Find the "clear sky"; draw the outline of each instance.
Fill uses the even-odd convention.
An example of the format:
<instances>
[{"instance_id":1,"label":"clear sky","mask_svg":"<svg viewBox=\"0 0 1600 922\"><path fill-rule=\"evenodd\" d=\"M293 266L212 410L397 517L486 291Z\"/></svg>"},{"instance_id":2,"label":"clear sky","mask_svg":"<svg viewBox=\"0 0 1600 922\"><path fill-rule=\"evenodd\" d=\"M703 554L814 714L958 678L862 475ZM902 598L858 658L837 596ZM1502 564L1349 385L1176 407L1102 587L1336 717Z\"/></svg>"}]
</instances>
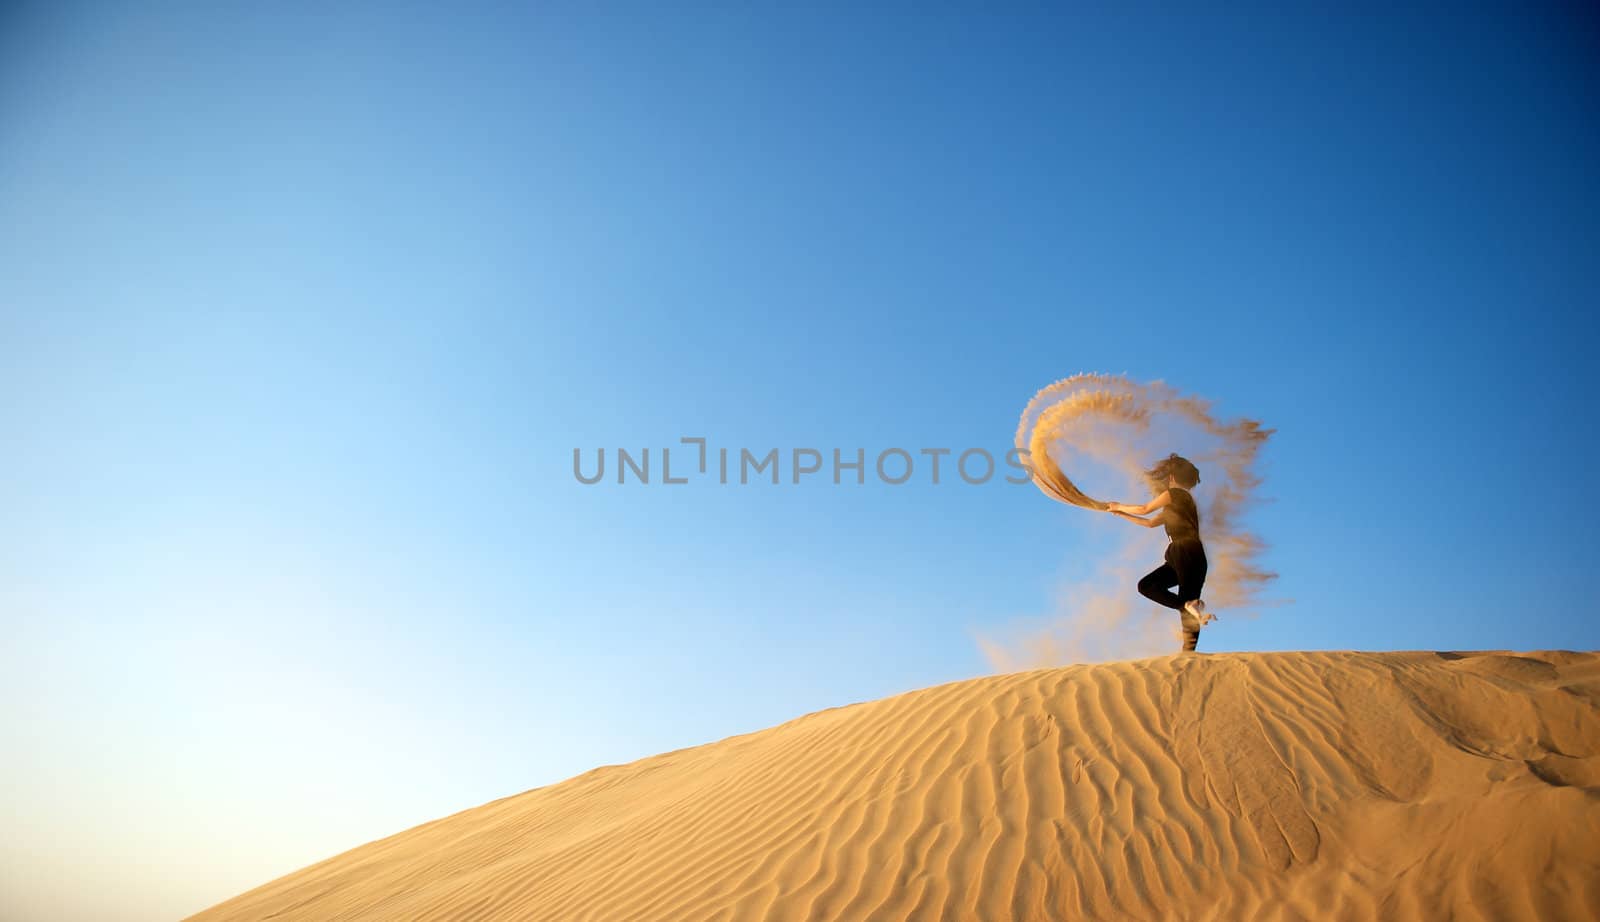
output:
<instances>
[{"instance_id":1,"label":"clear sky","mask_svg":"<svg viewBox=\"0 0 1600 922\"><path fill-rule=\"evenodd\" d=\"M661 448L689 435L734 448L1008 448L1020 409L1037 388L1081 370L1159 379L1278 429L1264 456L1266 506L1252 517L1289 604L1206 632L1208 650L1600 648L1591 584L1597 542L1586 488L1597 454L1592 372L1600 262L1600 52L1596 17L1579 4L1287 13L1279 3L1173 15L1125 4L1061 9L681 7L263 4L95 5L7 4L0 22L0 724L0 915L8 919L170 919L378 835L585 771L988 670L973 635L1050 611L1057 588L1100 551L1104 522L1022 486L908 485L582 486L572 476L572 449Z\"/></svg>"}]
</instances>

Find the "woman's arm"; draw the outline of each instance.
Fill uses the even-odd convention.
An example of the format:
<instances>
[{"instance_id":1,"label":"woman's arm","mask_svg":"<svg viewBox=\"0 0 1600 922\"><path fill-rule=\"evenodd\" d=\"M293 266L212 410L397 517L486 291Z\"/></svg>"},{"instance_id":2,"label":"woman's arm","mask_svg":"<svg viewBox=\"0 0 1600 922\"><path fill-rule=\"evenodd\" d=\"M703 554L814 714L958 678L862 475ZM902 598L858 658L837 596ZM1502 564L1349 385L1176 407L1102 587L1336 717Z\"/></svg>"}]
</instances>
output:
<instances>
[{"instance_id":1,"label":"woman's arm","mask_svg":"<svg viewBox=\"0 0 1600 922\"><path fill-rule=\"evenodd\" d=\"M1144 515L1163 508L1171 504L1171 498L1170 491L1164 491L1148 503L1140 506L1135 506L1112 502L1107 504L1107 510L1115 513L1120 512L1131 513L1135 515Z\"/></svg>"},{"instance_id":2,"label":"woman's arm","mask_svg":"<svg viewBox=\"0 0 1600 922\"><path fill-rule=\"evenodd\" d=\"M1156 516L1147 519L1139 517L1118 509L1109 509L1114 514L1130 522L1138 524L1148 528L1156 527L1161 524L1161 516Z\"/></svg>"}]
</instances>

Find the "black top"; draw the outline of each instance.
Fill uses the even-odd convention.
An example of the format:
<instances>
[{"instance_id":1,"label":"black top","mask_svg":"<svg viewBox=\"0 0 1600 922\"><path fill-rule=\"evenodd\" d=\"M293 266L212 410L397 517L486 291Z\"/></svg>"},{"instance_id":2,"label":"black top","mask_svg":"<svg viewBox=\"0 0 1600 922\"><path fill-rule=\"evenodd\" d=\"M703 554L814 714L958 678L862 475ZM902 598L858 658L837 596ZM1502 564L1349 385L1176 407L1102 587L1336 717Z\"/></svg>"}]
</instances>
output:
<instances>
[{"instance_id":1,"label":"black top","mask_svg":"<svg viewBox=\"0 0 1600 922\"><path fill-rule=\"evenodd\" d=\"M1165 509L1162 519L1166 531L1171 541L1190 540L1199 541L1199 513L1192 495L1185 489L1173 486L1169 491L1171 502Z\"/></svg>"}]
</instances>

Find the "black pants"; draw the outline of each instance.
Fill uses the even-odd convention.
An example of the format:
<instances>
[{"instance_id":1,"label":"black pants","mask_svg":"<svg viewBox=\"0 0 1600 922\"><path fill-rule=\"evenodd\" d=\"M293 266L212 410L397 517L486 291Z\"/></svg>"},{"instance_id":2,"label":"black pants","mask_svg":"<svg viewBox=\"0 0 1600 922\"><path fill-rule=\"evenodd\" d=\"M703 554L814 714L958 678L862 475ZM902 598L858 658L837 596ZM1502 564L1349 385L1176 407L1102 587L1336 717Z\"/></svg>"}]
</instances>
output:
<instances>
[{"instance_id":1,"label":"black pants","mask_svg":"<svg viewBox=\"0 0 1600 922\"><path fill-rule=\"evenodd\" d=\"M1207 562L1203 546L1199 541L1182 540L1170 543L1166 551L1164 564L1141 579L1138 584L1140 594L1162 606L1182 612L1184 603L1200 598L1207 571ZM1189 623L1190 619L1185 616L1183 627L1185 651L1193 651L1197 645L1200 625ZM1177 586L1177 593L1170 591Z\"/></svg>"}]
</instances>

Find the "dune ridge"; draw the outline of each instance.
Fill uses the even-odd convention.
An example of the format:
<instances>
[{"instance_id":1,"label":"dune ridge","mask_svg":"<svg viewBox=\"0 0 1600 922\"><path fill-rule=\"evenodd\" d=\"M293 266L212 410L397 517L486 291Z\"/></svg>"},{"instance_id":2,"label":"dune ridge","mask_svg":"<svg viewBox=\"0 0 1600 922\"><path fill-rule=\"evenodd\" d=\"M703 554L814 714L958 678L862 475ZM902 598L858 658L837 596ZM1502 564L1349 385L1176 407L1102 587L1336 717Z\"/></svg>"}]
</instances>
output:
<instances>
[{"instance_id":1,"label":"dune ridge","mask_svg":"<svg viewBox=\"0 0 1600 922\"><path fill-rule=\"evenodd\" d=\"M312 865L193 916L193 920L572 920L1525 919L1587 918L1600 893L1600 653L1311 652L1175 656L988 676L814 713L765 730L593 771L413 828Z\"/></svg>"}]
</instances>

